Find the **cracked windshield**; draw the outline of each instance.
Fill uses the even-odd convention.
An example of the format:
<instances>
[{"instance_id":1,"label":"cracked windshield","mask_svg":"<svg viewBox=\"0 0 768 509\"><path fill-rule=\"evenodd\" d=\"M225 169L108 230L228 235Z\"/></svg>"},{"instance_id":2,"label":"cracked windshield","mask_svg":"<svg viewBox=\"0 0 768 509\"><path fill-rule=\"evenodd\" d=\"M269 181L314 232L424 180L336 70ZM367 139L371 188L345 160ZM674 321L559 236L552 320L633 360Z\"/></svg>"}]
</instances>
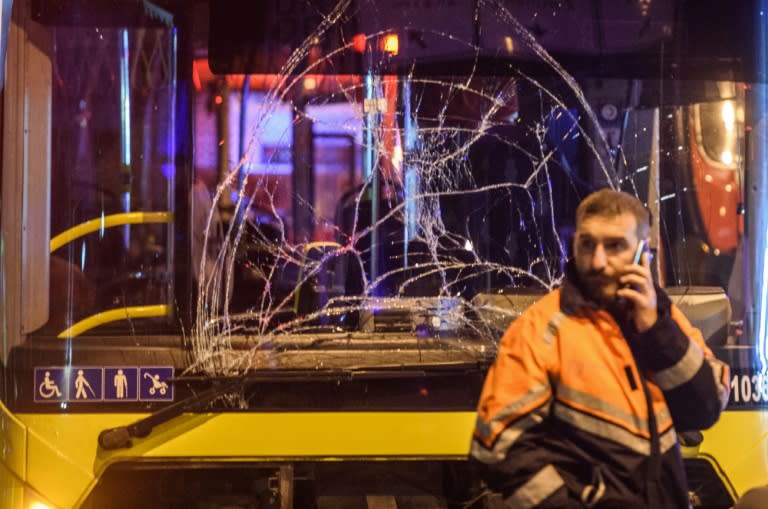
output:
<instances>
[{"instance_id":1,"label":"cracked windshield","mask_svg":"<svg viewBox=\"0 0 768 509\"><path fill-rule=\"evenodd\" d=\"M570 256L576 204L593 190L608 186L637 195L652 213L651 246L655 276L679 301L693 284L717 306L725 290L741 285L742 184L745 86L725 71L719 74L694 54L682 68L675 59L682 50L671 41L676 16L673 5L645 0L599 4L572 0L531 2L436 0L350 1L294 0L200 4L180 31L170 13L146 1L126 28L98 18L92 25L51 11L53 57L50 315L32 328L32 336L87 340L112 336L134 338L136 346L183 342L185 376L243 374L250 371L446 368L487 364L494 357L496 344L509 322L543 293L560 285ZM739 338L715 320L707 338L721 345ZM737 315L741 304L735 292L730 299Z\"/></svg>"}]
</instances>

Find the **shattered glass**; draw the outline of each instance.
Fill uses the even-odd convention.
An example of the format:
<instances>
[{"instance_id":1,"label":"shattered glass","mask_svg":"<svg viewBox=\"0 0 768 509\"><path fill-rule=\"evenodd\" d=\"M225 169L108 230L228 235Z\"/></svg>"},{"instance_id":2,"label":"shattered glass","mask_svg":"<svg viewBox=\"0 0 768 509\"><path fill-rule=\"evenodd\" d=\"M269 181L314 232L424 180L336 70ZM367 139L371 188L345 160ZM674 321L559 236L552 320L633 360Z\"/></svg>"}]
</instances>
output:
<instances>
[{"instance_id":1,"label":"shattered glass","mask_svg":"<svg viewBox=\"0 0 768 509\"><path fill-rule=\"evenodd\" d=\"M667 286L702 285L727 289L739 319L742 271L745 85L732 81L701 81L696 58L686 58L689 81L677 79L683 61L670 56L674 12L670 2L601 2L601 13L588 1L517 2L496 0L307 0L254 2L233 0L224 6L212 2L210 44L193 64L195 171L190 204L181 193L184 165L176 167L182 83L176 83L178 35L167 21L144 28L64 26L56 29L54 59L52 210L51 235L58 236L86 221L138 211L165 214L159 222L109 228L76 239L52 252L51 311L49 322L32 335L74 338L67 328L107 311L132 310L81 334L141 337L167 333L177 337L181 321L183 341L192 355L187 373L230 375L257 369L398 369L409 366L456 366L488 362L507 324L538 297L562 283L579 201L596 188L611 186L639 195L653 215L651 242L658 281ZM191 215L192 233L172 231L174 216ZM193 281L191 312L181 282L188 275ZM147 307L157 312L134 319L131 313Z\"/></svg>"},{"instance_id":2,"label":"shattered glass","mask_svg":"<svg viewBox=\"0 0 768 509\"><path fill-rule=\"evenodd\" d=\"M510 320L542 293L561 284L578 202L594 189L608 185L655 199L651 209L660 207L658 189L649 188L650 173L659 171L661 155L652 148L660 135L657 104L648 104L641 80L589 78L591 97L554 54L575 62L580 55L621 51L662 42L672 23L668 7L650 2L627 2L615 11L617 21L601 24L578 12L580 2L516 3L441 1L354 2L343 0L337 3L313 2L319 21L287 58L262 64L280 68L277 77L250 108L249 143L228 168L228 178L215 189L214 203L231 200L230 219L214 250L207 248L199 266L197 320L191 339L196 363L189 369L225 375L266 367L316 368L401 365L478 360L489 352ZM281 139L296 172L304 123L316 130L347 134L354 142L354 177L331 189L316 178L313 187L279 176L286 158L257 152L262 136ZM211 232L220 226L215 205L205 224L207 245L215 241ZM275 134L273 116L287 105L291 118ZM352 117L324 115L324 109L345 103ZM664 219L681 214L682 200L667 205ZM359 74L334 74L332 70L352 68ZM352 19L360 19L358 27L348 29Z\"/></svg>"}]
</instances>

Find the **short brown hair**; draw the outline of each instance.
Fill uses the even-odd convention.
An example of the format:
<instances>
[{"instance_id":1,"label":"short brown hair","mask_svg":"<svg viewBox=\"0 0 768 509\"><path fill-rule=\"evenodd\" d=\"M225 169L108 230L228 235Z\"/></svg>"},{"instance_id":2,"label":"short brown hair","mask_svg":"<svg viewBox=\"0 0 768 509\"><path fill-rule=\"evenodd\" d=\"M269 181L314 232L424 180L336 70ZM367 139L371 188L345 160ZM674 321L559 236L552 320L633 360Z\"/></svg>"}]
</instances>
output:
<instances>
[{"instance_id":1,"label":"short brown hair","mask_svg":"<svg viewBox=\"0 0 768 509\"><path fill-rule=\"evenodd\" d=\"M636 219L638 237L643 238L649 236L650 226L650 213L637 198L630 194L608 188L604 188L592 193L580 203L576 211L576 227L588 217L597 216L611 217L627 213L632 214Z\"/></svg>"}]
</instances>

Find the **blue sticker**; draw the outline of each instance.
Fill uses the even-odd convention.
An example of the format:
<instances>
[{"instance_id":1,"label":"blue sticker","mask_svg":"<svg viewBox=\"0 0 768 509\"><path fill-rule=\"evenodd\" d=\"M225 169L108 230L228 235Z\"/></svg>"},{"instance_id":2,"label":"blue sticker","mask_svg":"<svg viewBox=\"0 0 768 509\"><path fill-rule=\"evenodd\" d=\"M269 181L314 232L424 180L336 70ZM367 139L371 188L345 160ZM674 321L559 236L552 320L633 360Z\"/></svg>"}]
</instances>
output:
<instances>
[{"instance_id":1,"label":"blue sticker","mask_svg":"<svg viewBox=\"0 0 768 509\"><path fill-rule=\"evenodd\" d=\"M103 371L101 368L84 367L73 367L67 370L68 374L69 401L76 402L90 402L103 400L103 381L102 377Z\"/></svg>"},{"instance_id":2,"label":"blue sticker","mask_svg":"<svg viewBox=\"0 0 768 509\"><path fill-rule=\"evenodd\" d=\"M110 402L153 401L173 401L174 397L173 387L171 381L174 375L174 367L170 366L139 367L133 366L89 367L44 367L34 367L34 403L59 402L93 402L106 401Z\"/></svg>"},{"instance_id":3,"label":"blue sticker","mask_svg":"<svg viewBox=\"0 0 768 509\"><path fill-rule=\"evenodd\" d=\"M169 381L173 378L174 372L174 367L141 367L139 370L139 400L162 401L173 401L173 384Z\"/></svg>"},{"instance_id":4,"label":"blue sticker","mask_svg":"<svg viewBox=\"0 0 768 509\"><path fill-rule=\"evenodd\" d=\"M34 398L34 402L60 402L66 400L66 380L63 368L49 367L34 368L35 391Z\"/></svg>"},{"instance_id":5,"label":"blue sticker","mask_svg":"<svg viewBox=\"0 0 768 509\"><path fill-rule=\"evenodd\" d=\"M138 367L106 367L104 370L104 401L134 401L138 400L138 389L139 385L138 378Z\"/></svg>"}]
</instances>

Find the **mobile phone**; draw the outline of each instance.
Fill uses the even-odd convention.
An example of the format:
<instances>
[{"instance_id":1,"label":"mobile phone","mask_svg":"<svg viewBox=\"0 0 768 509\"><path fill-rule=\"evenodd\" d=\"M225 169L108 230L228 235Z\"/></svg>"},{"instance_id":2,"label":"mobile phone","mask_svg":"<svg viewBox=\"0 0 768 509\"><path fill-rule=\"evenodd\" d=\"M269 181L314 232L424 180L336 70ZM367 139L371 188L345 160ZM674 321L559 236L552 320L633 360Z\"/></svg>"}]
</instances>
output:
<instances>
[{"instance_id":1,"label":"mobile phone","mask_svg":"<svg viewBox=\"0 0 768 509\"><path fill-rule=\"evenodd\" d=\"M642 238L638 243L632 261L632 265L639 265L642 259L642 255L646 248L646 241ZM617 297L616 300L618 304L625 306L629 306L627 300L621 297ZM631 288L631 285L627 284L622 286L622 288Z\"/></svg>"},{"instance_id":2,"label":"mobile phone","mask_svg":"<svg viewBox=\"0 0 768 509\"><path fill-rule=\"evenodd\" d=\"M638 243L636 250L634 254L632 263L635 265L639 265L641 263L642 255L645 250L646 246L646 241L642 238Z\"/></svg>"}]
</instances>

